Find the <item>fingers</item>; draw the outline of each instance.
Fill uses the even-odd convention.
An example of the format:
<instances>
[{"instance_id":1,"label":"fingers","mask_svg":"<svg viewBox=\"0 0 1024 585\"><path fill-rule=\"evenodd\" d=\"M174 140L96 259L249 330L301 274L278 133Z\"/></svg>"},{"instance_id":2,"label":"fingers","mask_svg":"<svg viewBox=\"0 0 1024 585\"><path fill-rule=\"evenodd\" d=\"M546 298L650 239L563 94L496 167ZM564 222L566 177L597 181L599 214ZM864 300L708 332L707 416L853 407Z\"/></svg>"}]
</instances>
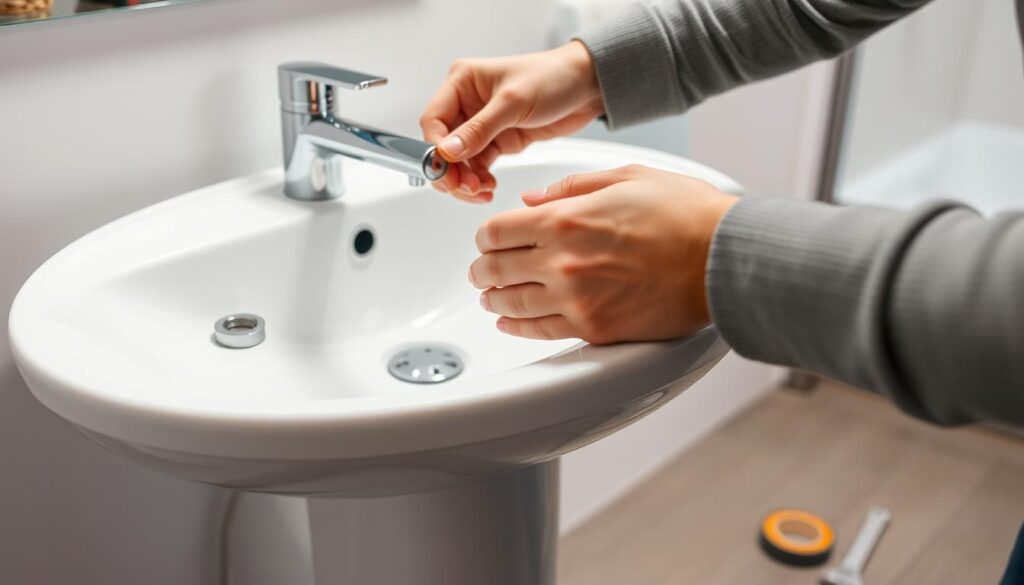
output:
<instances>
[{"instance_id":1,"label":"fingers","mask_svg":"<svg viewBox=\"0 0 1024 585\"><path fill-rule=\"evenodd\" d=\"M473 203L485 203L493 200L493 191L496 186L496 181L489 171L485 169L475 170L465 163L449 164L449 170L442 179L433 183L434 187L440 191L449 193L459 199Z\"/></svg>"},{"instance_id":2,"label":"fingers","mask_svg":"<svg viewBox=\"0 0 1024 585\"><path fill-rule=\"evenodd\" d=\"M476 243L479 250L482 254L502 250L535 246L541 234L540 224L542 217L541 211L533 208L520 208L504 212L493 216L484 222L476 232Z\"/></svg>"},{"instance_id":3,"label":"fingers","mask_svg":"<svg viewBox=\"0 0 1024 585\"><path fill-rule=\"evenodd\" d=\"M634 172L634 167L625 167L595 172L570 175L544 189L531 190L523 193L522 198L525 204L529 206L535 206L555 200L591 193L617 183L630 179Z\"/></svg>"},{"instance_id":4,"label":"fingers","mask_svg":"<svg viewBox=\"0 0 1024 585\"><path fill-rule=\"evenodd\" d=\"M532 318L541 317L558 313L558 303L556 298L545 285L537 283L518 284L501 288L492 288L483 292L480 297L481 306L486 310L501 315L517 318Z\"/></svg>"},{"instance_id":5,"label":"fingers","mask_svg":"<svg viewBox=\"0 0 1024 585\"><path fill-rule=\"evenodd\" d=\"M480 191L493 191L496 187L497 182L494 176L488 168L490 164L476 157L469 161L469 165L473 172L478 178L480 185Z\"/></svg>"},{"instance_id":6,"label":"fingers","mask_svg":"<svg viewBox=\"0 0 1024 585\"><path fill-rule=\"evenodd\" d=\"M492 201L497 184L496 179L489 169L491 165L501 152L492 144L485 149L481 154L462 163L453 163L449 165L449 170L445 177L434 183L436 189L450 193L463 200L476 203Z\"/></svg>"},{"instance_id":7,"label":"fingers","mask_svg":"<svg viewBox=\"0 0 1024 585\"><path fill-rule=\"evenodd\" d=\"M494 139L491 146L495 148L499 154L515 154L521 152L532 142L527 131L517 128L508 128L497 135Z\"/></svg>"},{"instance_id":8,"label":"fingers","mask_svg":"<svg viewBox=\"0 0 1024 585\"><path fill-rule=\"evenodd\" d=\"M482 290L494 287L502 287L534 282L537 274L536 266L538 262L536 249L529 248L507 250L486 254L478 258L470 265L469 278L474 287Z\"/></svg>"},{"instance_id":9,"label":"fingers","mask_svg":"<svg viewBox=\"0 0 1024 585\"><path fill-rule=\"evenodd\" d=\"M450 162L461 162L479 154L503 131L515 125L522 117L523 101L509 97L505 94L498 93L474 115L438 143L438 150L443 157Z\"/></svg>"},{"instance_id":10,"label":"fingers","mask_svg":"<svg viewBox=\"0 0 1024 585\"><path fill-rule=\"evenodd\" d=\"M436 144L449 134L451 127L458 125L465 121L462 102L457 88L458 78L450 77L442 85L427 105L420 119L420 124L425 141ZM489 172L481 173L470 164L450 164L445 177L433 183L434 188L449 193L460 199L475 203L489 202L493 197L492 191L495 187L495 182Z\"/></svg>"},{"instance_id":11,"label":"fingers","mask_svg":"<svg viewBox=\"0 0 1024 585\"><path fill-rule=\"evenodd\" d=\"M461 104L454 80L448 78L441 86L428 103L420 119L420 126L426 141L435 144L441 141L450 131L461 111Z\"/></svg>"},{"instance_id":12,"label":"fingers","mask_svg":"<svg viewBox=\"0 0 1024 585\"><path fill-rule=\"evenodd\" d=\"M452 163L449 168L457 166L461 169L455 175L451 173L435 185L439 190L451 193L461 199L477 203L493 200L493 192L497 185L497 181L489 168L500 155L521 152L528 143L522 136L517 129L507 129L499 135L477 155L462 163ZM476 181L471 180L467 181L461 179L470 173L476 175Z\"/></svg>"},{"instance_id":13,"label":"fingers","mask_svg":"<svg viewBox=\"0 0 1024 585\"><path fill-rule=\"evenodd\" d=\"M479 167L489 169L490 167L502 153L494 142L477 156L472 159Z\"/></svg>"},{"instance_id":14,"label":"fingers","mask_svg":"<svg viewBox=\"0 0 1024 585\"><path fill-rule=\"evenodd\" d=\"M471 158L468 162L476 169L489 169L499 156L518 153L524 150L531 142L528 136L518 128L510 128L503 131L477 155Z\"/></svg>"},{"instance_id":15,"label":"fingers","mask_svg":"<svg viewBox=\"0 0 1024 585\"><path fill-rule=\"evenodd\" d=\"M562 315L550 315L538 318L520 319L501 317L496 324L497 328L503 332L508 334L525 338L547 340L577 337L574 328L566 317Z\"/></svg>"}]
</instances>

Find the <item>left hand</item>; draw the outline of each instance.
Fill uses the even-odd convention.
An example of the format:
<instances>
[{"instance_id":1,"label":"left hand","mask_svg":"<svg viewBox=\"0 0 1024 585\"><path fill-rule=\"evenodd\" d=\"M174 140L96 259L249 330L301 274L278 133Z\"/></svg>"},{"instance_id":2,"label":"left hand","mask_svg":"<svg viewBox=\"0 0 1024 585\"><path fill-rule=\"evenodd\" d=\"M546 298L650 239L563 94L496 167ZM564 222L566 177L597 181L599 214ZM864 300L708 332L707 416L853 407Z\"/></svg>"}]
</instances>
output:
<instances>
[{"instance_id":1,"label":"left hand","mask_svg":"<svg viewBox=\"0 0 1024 585\"><path fill-rule=\"evenodd\" d=\"M710 322L705 290L705 271L712 238L720 220L737 199L707 183L687 176L634 165L612 170L570 176L542 191L533 191L522 194L527 207L498 214L487 220L477 232L476 243L482 255L470 266L470 282L482 291L481 306L500 315L496 326L507 334L536 339L580 338L595 344L676 338L693 332Z\"/></svg>"}]
</instances>

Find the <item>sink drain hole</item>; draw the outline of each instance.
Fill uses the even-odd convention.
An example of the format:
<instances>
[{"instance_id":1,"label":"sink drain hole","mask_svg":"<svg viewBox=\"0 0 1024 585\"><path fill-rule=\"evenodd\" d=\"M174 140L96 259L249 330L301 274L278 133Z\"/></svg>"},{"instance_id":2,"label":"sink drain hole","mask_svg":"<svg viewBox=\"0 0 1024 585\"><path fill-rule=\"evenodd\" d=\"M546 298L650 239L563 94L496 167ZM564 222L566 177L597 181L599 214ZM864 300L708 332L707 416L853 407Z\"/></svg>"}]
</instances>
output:
<instances>
[{"instance_id":1,"label":"sink drain hole","mask_svg":"<svg viewBox=\"0 0 1024 585\"><path fill-rule=\"evenodd\" d=\"M461 358L451 350L438 346L423 345L400 351L388 361L388 371L397 379L411 383L426 384L440 383L451 379L462 373L464 366Z\"/></svg>"}]
</instances>

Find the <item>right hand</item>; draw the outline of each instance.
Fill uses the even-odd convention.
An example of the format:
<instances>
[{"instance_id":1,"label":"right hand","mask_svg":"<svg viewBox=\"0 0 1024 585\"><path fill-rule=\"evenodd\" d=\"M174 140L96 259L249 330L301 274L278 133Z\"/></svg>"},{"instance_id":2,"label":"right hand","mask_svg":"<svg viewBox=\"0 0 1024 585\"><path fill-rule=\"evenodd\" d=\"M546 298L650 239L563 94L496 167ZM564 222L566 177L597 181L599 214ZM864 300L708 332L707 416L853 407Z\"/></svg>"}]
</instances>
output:
<instances>
[{"instance_id":1,"label":"right hand","mask_svg":"<svg viewBox=\"0 0 1024 585\"><path fill-rule=\"evenodd\" d=\"M602 113L604 107L589 51L580 41L573 41L556 49L514 57L458 60L451 68L447 78L426 108L420 122L425 140L438 145L438 153L451 163L448 173L433 186L469 202L485 203L492 199L496 181L488 169L499 155L517 153L533 142L574 133Z\"/></svg>"}]
</instances>

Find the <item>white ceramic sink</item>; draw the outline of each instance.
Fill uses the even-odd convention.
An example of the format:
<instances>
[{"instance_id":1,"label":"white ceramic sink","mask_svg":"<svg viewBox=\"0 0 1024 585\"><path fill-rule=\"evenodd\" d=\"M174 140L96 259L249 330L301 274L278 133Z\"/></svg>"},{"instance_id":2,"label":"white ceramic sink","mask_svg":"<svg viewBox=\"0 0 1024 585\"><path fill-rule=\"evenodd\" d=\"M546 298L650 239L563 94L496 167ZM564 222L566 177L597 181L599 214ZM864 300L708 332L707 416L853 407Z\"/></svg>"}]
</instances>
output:
<instances>
[{"instance_id":1,"label":"white ceramic sink","mask_svg":"<svg viewBox=\"0 0 1024 585\"><path fill-rule=\"evenodd\" d=\"M297 493L369 494L415 492L549 460L624 427L667 401L704 375L728 350L713 328L676 341L594 347L575 340L540 342L500 334L467 279L477 226L491 214L520 205L518 194L576 172L604 169L635 162L694 175L732 192L740 189L732 180L701 165L654 151L596 142L565 140L536 146L497 165L498 190L493 205L470 205L425 188L409 188L403 175L361 163L347 165L347 194L339 201L307 203L284 198L280 170L232 180L177 197L115 221L72 244L41 266L20 291L10 315L10 335L17 363L32 392L42 403L102 444L137 461L184 478L249 490ZM391 376L386 363L400 349L425 343L452 350L464 360L464 372L440 384L411 384ZM267 340L251 349L226 349L211 339L216 319L240 311L264 317ZM353 252L353 235L365 227L375 234L375 247L363 258Z\"/></svg>"},{"instance_id":2,"label":"white ceramic sink","mask_svg":"<svg viewBox=\"0 0 1024 585\"><path fill-rule=\"evenodd\" d=\"M346 165L347 195L330 202L301 202L284 197L280 170L225 182L168 200L100 228L59 252L32 275L14 301L9 328L16 363L36 398L94 440L127 458L182 478L251 491L337 496L309 504L311 517L341 519L335 540L314 539L313 548L326 551L343 582L364 585L554 585L559 456L630 424L682 392L712 368L728 350L713 328L674 341L594 347L575 340L540 342L510 337L498 332L467 279L477 227L492 214L521 205L518 194L575 173L639 163L697 176L735 193L740 188L725 176L693 162L648 150L597 142L565 140L535 146L496 165L499 187L492 205L470 205L425 188L409 188L404 175L355 161ZM392 376L387 365L400 351L426 346L457 355L465 367L457 376L437 384L413 384ZM249 312L265 319L266 340L249 349L229 349L214 342L214 326L223 316ZM374 234L374 247L362 257L354 251L356 234L366 229Z\"/></svg>"}]
</instances>

